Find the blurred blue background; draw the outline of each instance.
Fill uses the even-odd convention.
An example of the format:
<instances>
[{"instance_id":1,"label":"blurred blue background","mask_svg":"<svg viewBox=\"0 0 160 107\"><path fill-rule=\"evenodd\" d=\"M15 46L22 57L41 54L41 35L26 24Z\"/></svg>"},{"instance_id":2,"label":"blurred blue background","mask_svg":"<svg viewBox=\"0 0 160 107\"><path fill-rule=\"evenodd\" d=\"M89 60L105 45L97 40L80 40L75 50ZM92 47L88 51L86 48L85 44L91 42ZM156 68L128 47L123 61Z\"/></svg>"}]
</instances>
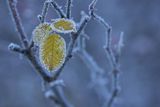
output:
<instances>
[{"instance_id":1,"label":"blurred blue background","mask_svg":"<svg viewBox=\"0 0 160 107\"><path fill-rule=\"evenodd\" d=\"M160 0L100 0L97 4L97 13L105 19L113 28L113 42L116 42L119 37L120 32L124 30L124 40L125 46L124 46L120 63L121 63L121 71L120 79L121 91L115 104L113 105L116 107L160 107L160 37L160 12ZM7 48L10 42L20 44L18 36L13 23L8 9L6 0L0 0L0 107L53 107L53 103L48 99L44 97L42 90L40 77L34 71L26 59L15 53L8 51ZM69 62L65 68L61 76L64 80L66 84L65 91L66 95L71 102L76 107L98 107L104 102L100 100L92 89L88 88L88 85L90 81L90 74L89 70L80 58L75 55ZM105 31L96 21L91 21L87 27L85 32L90 36L90 40L87 43L87 51L91 54L101 67L105 69L108 73L109 64L106 58L105 52L102 47L105 43ZM32 31L38 23L37 15L41 13L42 8L44 0L18 0L18 7L22 21L24 25L25 30L29 36L30 39ZM72 14L75 21L79 23L80 17L80 11L83 10L88 12L88 5L92 0L74 0L73 4L73 8ZM47 18L48 21L53 18L57 17L56 13L51 7ZM60 5L65 6L65 0L57 0ZM67 41L69 37L64 37Z\"/></svg>"}]
</instances>

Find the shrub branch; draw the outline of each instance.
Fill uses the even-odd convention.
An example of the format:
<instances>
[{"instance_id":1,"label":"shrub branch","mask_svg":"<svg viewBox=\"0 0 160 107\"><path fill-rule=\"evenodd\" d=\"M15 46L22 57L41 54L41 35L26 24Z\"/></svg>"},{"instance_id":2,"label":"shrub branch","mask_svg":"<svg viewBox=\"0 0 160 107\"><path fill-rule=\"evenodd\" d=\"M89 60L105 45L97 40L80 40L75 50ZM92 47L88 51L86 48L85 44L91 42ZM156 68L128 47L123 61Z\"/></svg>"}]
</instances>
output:
<instances>
[{"instance_id":1,"label":"shrub branch","mask_svg":"<svg viewBox=\"0 0 160 107\"><path fill-rule=\"evenodd\" d=\"M112 92L107 104L105 104L105 106L110 107L112 106L116 98L119 91L118 84L118 78L120 70L119 67L119 58L121 53L121 49L123 46L123 33L121 33L119 42L117 44L115 53L113 53L113 50L111 45L112 39L111 35L112 29L106 21L95 13L95 6L97 2L97 0L93 0L89 6L89 15L88 15L83 12L82 13L82 17L79 25L77 25L77 32L74 32L70 34L71 38L67 49L67 54L64 62L62 66L56 71L55 71L53 75L49 74L40 63L40 62L35 53L33 49L35 47L33 41L29 42L29 41L21 23L21 19L18 12L16 7L17 1L15 0L8 0L8 4L17 30L19 35L22 46L12 43L8 46L9 50L20 53L27 57L30 62L35 69L42 78L46 85L45 86L45 95L49 98L54 101L56 105L59 105L63 107L72 107L72 106L66 98L64 94L63 89L62 83L58 79L68 61L71 59L72 55L75 50L79 52L80 57L84 60L89 69L93 70L93 68L95 68L94 72L91 73L93 82L95 82L94 79L97 78L99 79L97 83L95 83L100 85L102 89L104 89L103 93L107 92L105 87L106 83L106 77L103 77L104 73L104 70L99 67L92 57L86 50L85 45L84 30L89 21L93 18L94 19L104 26L106 30L106 38L105 51L111 64L112 68ZM45 19L50 5L54 8L61 18L71 18L71 14L72 0L67 0L66 11L66 13L64 13L60 6L57 4L55 0L45 0L43 7L42 12L38 17L39 18L41 23L45 22ZM76 42L78 45L79 46L75 48ZM78 37L79 38L78 43L77 42Z\"/></svg>"},{"instance_id":2,"label":"shrub branch","mask_svg":"<svg viewBox=\"0 0 160 107\"><path fill-rule=\"evenodd\" d=\"M55 0L52 0L50 1L53 8L54 8L61 18L65 18L66 16L66 15L59 5L57 4Z\"/></svg>"},{"instance_id":3,"label":"shrub branch","mask_svg":"<svg viewBox=\"0 0 160 107\"><path fill-rule=\"evenodd\" d=\"M69 20L71 17L71 9L73 0L67 0L66 11L66 16Z\"/></svg>"}]
</instances>

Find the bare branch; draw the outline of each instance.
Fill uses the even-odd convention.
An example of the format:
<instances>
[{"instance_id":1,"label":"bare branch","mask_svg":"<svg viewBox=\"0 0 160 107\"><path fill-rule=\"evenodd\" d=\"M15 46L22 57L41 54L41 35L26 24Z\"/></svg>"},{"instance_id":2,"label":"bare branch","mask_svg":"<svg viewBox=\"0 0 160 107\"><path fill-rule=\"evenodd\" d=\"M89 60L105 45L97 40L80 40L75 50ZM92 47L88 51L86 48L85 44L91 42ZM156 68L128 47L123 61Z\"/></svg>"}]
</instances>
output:
<instances>
[{"instance_id":1,"label":"bare branch","mask_svg":"<svg viewBox=\"0 0 160 107\"><path fill-rule=\"evenodd\" d=\"M66 16L62 9L61 8L56 2L55 0L51 0L51 4L53 8L54 8L61 18L65 18Z\"/></svg>"},{"instance_id":2,"label":"bare branch","mask_svg":"<svg viewBox=\"0 0 160 107\"><path fill-rule=\"evenodd\" d=\"M91 17L93 13L94 13L96 4L98 0L92 0L92 1L89 6L89 13Z\"/></svg>"},{"instance_id":3,"label":"bare branch","mask_svg":"<svg viewBox=\"0 0 160 107\"><path fill-rule=\"evenodd\" d=\"M105 29L107 30L106 35L106 43L104 47L105 49L105 51L107 55L109 60L112 67L115 68L117 67L117 64L115 60L115 55L113 53L111 44L112 40L111 33L112 31L110 27L109 29Z\"/></svg>"},{"instance_id":4,"label":"bare branch","mask_svg":"<svg viewBox=\"0 0 160 107\"><path fill-rule=\"evenodd\" d=\"M45 94L46 97L51 99L52 100L57 104L55 105L60 105L62 107L73 107L67 100L64 94L64 92L62 88L64 87L64 82L61 80L57 80L53 81L49 83L44 84L45 86L45 90L44 88Z\"/></svg>"},{"instance_id":5,"label":"bare branch","mask_svg":"<svg viewBox=\"0 0 160 107\"><path fill-rule=\"evenodd\" d=\"M107 104L105 105L103 106L105 107L107 105L107 107L112 107L113 104L117 96L119 91L119 87L118 80L120 70L119 68L119 64L118 59L119 61L119 54L117 58L118 58L116 62L116 56L113 52L111 45L112 40L111 37L111 28L109 29L107 29L106 40L105 50L107 55L108 55L108 59L109 59L112 66L112 90L111 95L109 99Z\"/></svg>"},{"instance_id":6,"label":"bare branch","mask_svg":"<svg viewBox=\"0 0 160 107\"><path fill-rule=\"evenodd\" d=\"M17 31L18 31L21 42L24 47L27 48L29 43L27 37L27 36L23 28L20 17L19 18L19 14L17 10L16 5L17 4L16 0L8 0L8 4L11 12L12 17L15 23Z\"/></svg>"},{"instance_id":7,"label":"bare branch","mask_svg":"<svg viewBox=\"0 0 160 107\"><path fill-rule=\"evenodd\" d=\"M107 104L104 104L104 107L111 107L115 100L117 96L119 91L118 82L118 78L120 70L119 69L119 61L118 63L119 58L119 54L121 50L121 48L122 40L123 40L121 36L121 38L118 45L117 52L118 53L116 58L116 56L113 52L111 44L112 40L111 34L112 30L112 29L106 21L95 13L95 5L97 1L98 0L93 0L93 1L90 5L89 9L90 11L90 15L101 24L103 25L106 30L107 34L106 35L106 43L104 47L105 47L105 50L109 60L112 67L112 90L111 95ZM120 51L119 49L120 47Z\"/></svg>"},{"instance_id":8,"label":"bare branch","mask_svg":"<svg viewBox=\"0 0 160 107\"><path fill-rule=\"evenodd\" d=\"M96 93L99 97L99 98L105 100L106 102L107 98L108 91L107 86L107 76L104 75L106 75L104 70L100 67L90 54L86 51L86 46L85 48L86 41L85 43L86 38L82 35L83 36L79 36L78 41L77 47L74 50L75 53L81 58L85 65L89 68L91 75L91 81L90 85L92 89L93 87Z\"/></svg>"},{"instance_id":9,"label":"bare branch","mask_svg":"<svg viewBox=\"0 0 160 107\"><path fill-rule=\"evenodd\" d=\"M71 17L71 9L73 0L67 0L66 11L66 18L70 19Z\"/></svg>"},{"instance_id":10,"label":"bare branch","mask_svg":"<svg viewBox=\"0 0 160 107\"><path fill-rule=\"evenodd\" d=\"M43 68L36 57L33 53L31 49L29 47L29 42L26 36L26 33L24 32L20 17L19 18L19 14L16 7L16 1L14 0L8 0L8 2L12 15L13 18L15 23L16 23L16 27L21 39L21 41L25 49L22 49L21 50L20 46L14 44L10 44L9 47L9 49L15 51L23 53L30 61L34 67L42 77L44 80L49 81L50 81L50 77L47 73ZM25 50L25 53L24 51Z\"/></svg>"},{"instance_id":11,"label":"bare branch","mask_svg":"<svg viewBox=\"0 0 160 107\"><path fill-rule=\"evenodd\" d=\"M26 50L21 48L19 45L12 43L10 43L8 47L9 50L12 51L17 52L23 54L27 51Z\"/></svg>"},{"instance_id":12,"label":"bare branch","mask_svg":"<svg viewBox=\"0 0 160 107\"><path fill-rule=\"evenodd\" d=\"M73 107L68 101L64 95L63 91L62 86L58 86L60 85L57 86L53 88L55 89L53 89L55 93L58 98L59 99L61 99L59 101L62 107Z\"/></svg>"},{"instance_id":13,"label":"bare branch","mask_svg":"<svg viewBox=\"0 0 160 107\"><path fill-rule=\"evenodd\" d=\"M50 1L48 0L46 0L44 3L41 15L38 15L38 17L41 23L44 23L48 10L50 5Z\"/></svg>"}]
</instances>

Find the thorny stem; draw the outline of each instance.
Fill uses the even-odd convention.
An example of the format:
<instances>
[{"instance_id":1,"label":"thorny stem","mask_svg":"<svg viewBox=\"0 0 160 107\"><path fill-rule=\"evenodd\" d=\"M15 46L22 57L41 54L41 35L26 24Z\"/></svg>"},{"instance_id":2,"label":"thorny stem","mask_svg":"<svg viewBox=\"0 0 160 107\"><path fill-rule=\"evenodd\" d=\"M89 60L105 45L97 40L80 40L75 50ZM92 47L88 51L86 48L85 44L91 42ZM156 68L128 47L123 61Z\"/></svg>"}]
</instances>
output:
<instances>
[{"instance_id":1,"label":"thorny stem","mask_svg":"<svg viewBox=\"0 0 160 107\"><path fill-rule=\"evenodd\" d=\"M25 32L23 28L21 20L19 16L19 14L16 7L16 2L18 1L14 0L8 0L9 7L14 21L16 26L16 28L19 34L20 39L25 49L26 48L27 48L29 44L26 33Z\"/></svg>"},{"instance_id":2,"label":"thorny stem","mask_svg":"<svg viewBox=\"0 0 160 107\"><path fill-rule=\"evenodd\" d=\"M65 18L66 16L62 9L61 8L55 1L56 0L52 0L50 1L52 6L53 8L54 6L54 8L61 18Z\"/></svg>"},{"instance_id":3,"label":"thorny stem","mask_svg":"<svg viewBox=\"0 0 160 107\"><path fill-rule=\"evenodd\" d=\"M73 0L67 0L66 11L66 16L69 20L71 17L71 9Z\"/></svg>"}]
</instances>

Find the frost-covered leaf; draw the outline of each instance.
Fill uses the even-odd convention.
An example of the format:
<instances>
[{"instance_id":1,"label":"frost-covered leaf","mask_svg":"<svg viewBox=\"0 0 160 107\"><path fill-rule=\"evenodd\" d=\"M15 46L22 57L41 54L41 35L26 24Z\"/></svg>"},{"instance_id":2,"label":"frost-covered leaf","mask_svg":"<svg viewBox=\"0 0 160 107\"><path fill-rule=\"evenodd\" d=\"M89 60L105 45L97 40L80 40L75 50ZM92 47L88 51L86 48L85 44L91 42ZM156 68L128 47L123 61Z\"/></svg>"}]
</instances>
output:
<instances>
[{"instance_id":1,"label":"frost-covered leaf","mask_svg":"<svg viewBox=\"0 0 160 107\"><path fill-rule=\"evenodd\" d=\"M66 55L66 44L64 39L59 35L54 33L55 34L50 34L45 37L42 41L40 45L40 60L41 62L47 70L51 71L55 71L55 70L59 69L64 62Z\"/></svg>"},{"instance_id":2,"label":"frost-covered leaf","mask_svg":"<svg viewBox=\"0 0 160 107\"><path fill-rule=\"evenodd\" d=\"M43 38L47 35L52 31L52 28L51 28L49 23L42 23L40 24L34 29L32 34L34 43L39 46Z\"/></svg>"},{"instance_id":3,"label":"frost-covered leaf","mask_svg":"<svg viewBox=\"0 0 160 107\"><path fill-rule=\"evenodd\" d=\"M57 32L61 33L65 33L76 32L76 25L74 21L69 19L60 18L59 19L55 19L51 20L53 21L51 25L52 29Z\"/></svg>"}]
</instances>

